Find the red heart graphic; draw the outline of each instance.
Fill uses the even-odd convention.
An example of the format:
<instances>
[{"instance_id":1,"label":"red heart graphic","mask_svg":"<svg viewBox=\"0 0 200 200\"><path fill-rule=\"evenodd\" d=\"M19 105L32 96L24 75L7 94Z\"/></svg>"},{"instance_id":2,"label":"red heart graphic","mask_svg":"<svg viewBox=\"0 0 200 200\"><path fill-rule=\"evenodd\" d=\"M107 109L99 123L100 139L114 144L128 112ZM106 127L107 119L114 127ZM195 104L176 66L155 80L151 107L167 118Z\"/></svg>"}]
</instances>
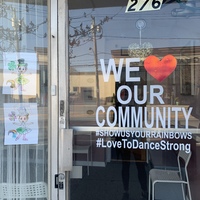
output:
<instances>
[{"instance_id":1,"label":"red heart graphic","mask_svg":"<svg viewBox=\"0 0 200 200\"><path fill-rule=\"evenodd\" d=\"M175 69L177 65L177 61L175 57L172 55L167 55L161 60L155 56L151 55L144 60L144 66L147 72L153 77L160 82L161 82L171 74Z\"/></svg>"}]
</instances>

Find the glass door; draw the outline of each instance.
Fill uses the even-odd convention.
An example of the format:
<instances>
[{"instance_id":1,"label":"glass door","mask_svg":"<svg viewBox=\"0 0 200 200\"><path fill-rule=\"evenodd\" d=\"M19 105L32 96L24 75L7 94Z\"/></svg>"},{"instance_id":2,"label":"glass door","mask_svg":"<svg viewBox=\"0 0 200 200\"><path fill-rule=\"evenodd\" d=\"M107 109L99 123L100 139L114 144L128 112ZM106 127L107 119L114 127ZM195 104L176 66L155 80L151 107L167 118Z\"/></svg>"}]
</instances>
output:
<instances>
[{"instance_id":1,"label":"glass door","mask_svg":"<svg viewBox=\"0 0 200 200\"><path fill-rule=\"evenodd\" d=\"M48 80L47 76L48 72L47 51L47 16L48 12L47 7L47 1L11 1L3 0L0 4L1 11L0 18L0 24L1 34L0 41L1 85L0 89L1 95L0 101L1 115L1 123L0 128L1 132L0 149L0 191L0 198L5 199L20 199L35 198L47 199L48 195L47 187L48 177L48 110L47 108L48 104Z\"/></svg>"},{"instance_id":2,"label":"glass door","mask_svg":"<svg viewBox=\"0 0 200 200\"><path fill-rule=\"evenodd\" d=\"M196 1L142 1L96 1L84 1L80 5L79 1L69 0L69 57L70 83L69 87L70 93L70 127L74 129L73 154L73 169L71 173L71 200L85 199L90 200L96 199L123 200L148 199L148 195L155 194L155 199L183 199L183 195L189 198L191 190L192 199L198 199L199 193L198 189L200 169L198 152L199 140L199 70L200 50L199 29L197 25L200 19L200 3ZM187 170L189 178L189 187L180 188L180 184L157 184L154 192L148 183L151 169L178 170L177 157L180 151L192 153Z\"/></svg>"}]
</instances>

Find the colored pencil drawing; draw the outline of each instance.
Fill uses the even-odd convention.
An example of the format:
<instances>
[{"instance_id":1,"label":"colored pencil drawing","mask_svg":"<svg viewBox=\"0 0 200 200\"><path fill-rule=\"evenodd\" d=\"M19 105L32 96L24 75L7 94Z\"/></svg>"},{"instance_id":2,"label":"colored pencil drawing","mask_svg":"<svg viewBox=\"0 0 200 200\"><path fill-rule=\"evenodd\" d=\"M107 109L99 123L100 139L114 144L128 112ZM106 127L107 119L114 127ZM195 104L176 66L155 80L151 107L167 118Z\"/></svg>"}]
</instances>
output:
<instances>
[{"instance_id":1,"label":"colored pencil drawing","mask_svg":"<svg viewBox=\"0 0 200 200\"><path fill-rule=\"evenodd\" d=\"M25 85L29 83L29 79L25 77L26 75L27 70L28 66L28 65L23 58L19 59L18 60L18 64L16 65L14 61L10 61L10 63L8 63L8 69L14 73L14 72L18 75L16 76L18 77L13 80L7 80L6 84L10 86L10 88L15 89L17 89L21 91L24 90L23 87L23 85Z\"/></svg>"},{"instance_id":2,"label":"colored pencil drawing","mask_svg":"<svg viewBox=\"0 0 200 200\"><path fill-rule=\"evenodd\" d=\"M27 125L33 124L33 122L28 122L29 120L29 114L26 109L27 108L23 107L18 109L19 113L18 116L15 116L15 112L13 111L12 110L10 114L9 115L9 116L13 115L12 118L12 120L18 119L19 123L15 122L12 123L19 126L15 129L11 130L8 131L8 134L12 133L13 135L13 139L14 137L16 141L22 136L23 136L23 140L28 140L26 136L30 131L31 133L31 129L27 127L29 126Z\"/></svg>"},{"instance_id":3,"label":"colored pencil drawing","mask_svg":"<svg viewBox=\"0 0 200 200\"><path fill-rule=\"evenodd\" d=\"M36 56L34 53L21 53L16 55L15 53L4 53L4 71L3 75L4 77L3 90L3 94L8 94L29 95L36 95L36 71L37 67Z\"/></svg>"},{"instance_id":4,"label":"colored pencil drawing","mask_svg":"<svg viewBox=\"0 0 200 200\"><path fill-rule=\"evenodd\" d=\"M37 106L35 103L29 104L30 103L18 104L17 104L8 103L4 104L5 124L5 144L33 144L37 143L38 139L38 131L37 110Z\"/></svg>"}]
</instances>

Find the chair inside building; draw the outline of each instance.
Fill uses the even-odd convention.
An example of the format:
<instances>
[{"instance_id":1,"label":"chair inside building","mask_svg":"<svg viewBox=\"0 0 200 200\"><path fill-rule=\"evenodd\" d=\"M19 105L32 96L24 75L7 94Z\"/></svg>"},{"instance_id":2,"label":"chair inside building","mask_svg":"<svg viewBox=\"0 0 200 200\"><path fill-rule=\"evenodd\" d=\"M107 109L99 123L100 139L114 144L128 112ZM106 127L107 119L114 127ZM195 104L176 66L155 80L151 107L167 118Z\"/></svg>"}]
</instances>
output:
<instances>
[{"instance_id":1,"label":"chair inside building","mask_svg":"<svg viewBox=\"0 0 200 200\"><path fill-rule=\"evenodd\" d=\"M0 199L21 199L38 198L42 198L46 199L48 198L47 185L45 182L35 182L33 183L22 183L24 184L18 183L0 183Z\"/></svg>"},{"instance_id":2,"label":"chair inside building","mask_svg":"<svg viewBox=\"0 0 200 200\"><path fill-rule=\"evenodd\" d=\"M79 163L82 165L84 165L83 162L84 162L81 158L80 161L76 156L76 154L80 154L78 155L84 154L86 155L86 159L87 173L89 176L89 171L90 161L92 164L92 133L90 132L78 132L78 131L74 133L74 139L73 152L74 156L73 157L74 163ZM79 162L77 161L79 160ZM78 165L80 164L76 164Z\"/></svg>"},{"instance_id":3,"label":"chair inside building","mask_svg":"<svg viewBox=\"0 0 200 200\"><path fill-rule=\"evenodd\" d=\"M156 169L154 168L150 170L149 175L149 200L151 199L151 193L152 195L152 200L156 199L155 198L156 189L155 185L159 183L164 183L181 184L181 185L183 200L189 199L187 200L192 200L191 195L189 180L188 176L187 169L188 164L191 157L191 152L189 153L184 152L186 151L179 151L177 158L178 166L178 170L174 170Z\"/></svg>"}]
</instances>

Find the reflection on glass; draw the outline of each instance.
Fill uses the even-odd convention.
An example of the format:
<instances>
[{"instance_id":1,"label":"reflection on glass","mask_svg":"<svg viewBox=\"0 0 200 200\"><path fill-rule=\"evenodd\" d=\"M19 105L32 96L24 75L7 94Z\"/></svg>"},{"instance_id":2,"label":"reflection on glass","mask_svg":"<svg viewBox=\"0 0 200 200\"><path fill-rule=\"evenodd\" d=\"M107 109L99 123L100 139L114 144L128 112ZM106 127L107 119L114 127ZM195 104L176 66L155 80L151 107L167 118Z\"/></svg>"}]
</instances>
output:
<instances>
[{"instance_id":1,"label":"reflection on glass","mask_svg":"<svg viewBox=\"0 0 200 200\"><path fill-rule=\"evenodd\" d=\"M33 183L33 188L37 182L43 182L46 186L47 180L47 105L47 43L47 5L42 3L19 3L15 1L2 1L0 4L1 10L0 19L1 37L0 41L1 85L1 98L0 102L1 112L1 124L0 128L2 135L0 142L1 146L0 153L0 166L1 172L0 183L4 183L13 184L13 188L18 185L20 189L22 183ZM12 196L12 198L24 198L21 196ZM8 121L12 126L7 126ZM9 137L9 141L5 139ZM7 196L3 198L9 198Z\"/></svg>"},{"instance_id":2,"label":"reflection on glass","mask_svg":"<svg viewBox=\"0 0 200 200\"><path fill-rule=\"evenodd\" d=\"M72 179L72 199L79 199L83 195L88 199L93 199L97 196L101 199L139 199L144 194L143 199L147 199L147 182L150 168L177 169L177 155L179 150L184 148L186 152L193 152L188 167L190 184L193 199L198 199L199 192L195 185L199 182L199 160L198 156L199 136L199 80L199 72L200 42L198 38L198 27L193 25L199 21L199 13L189 9L188 5L195 9L200 7L199 3L191 1L171 2L166 0L159 11L125 13L126 7L125 3L120 4L103 1L95 8L89 9L95 5L82 4L78 6L72 1L68 2L73 9L69 11L70 22L69 27L70 53L70 125L76 130L83 132L88 128L92 135L92 162L90 162L90 172L88 176L87 172L86 157L79 157L82 162L75 162L76 169L81 175L78 180ZM138 19L145 19L146 26L142 33L142 42L150 42L153 47L152 55L156 58L158 65L154 67L154 75L144 68L145 58L140 57L138 63L129 63L130 56L128 49L129 45L138 42L140 38L135 24ZM96 85L96 81L94 55L91 49L94 43L90 30L92 22L91 16L95 17L96 26L101 25L101 38L96 38L97 48L99 89ZM160 186L163 191L155 196L161 199L165 197L172 199L182 199L182 192L177 187L164 189ZM128 127L129 132L138 131L146 137L140 138L113 136L109 135L109 129L122 130ZM139 93L148 96L145 102L145 115L137 115L137 105L133 106L135 98L139 100ZM123 140L130 141L136 140L143 147L134 149L130 148L117 148L116 145ZM173 56L176 60L176 66L162 65L165 59ZM128 115L127 107L133 107L134 123L127 125L132 115ZM99 104L104 108L96 115L97 90L99 90ZM160 74L165 77L157 78L155 70L159 65L162 69ZM120 105L121 119L124 118L124 123L119 124L119 109ZM124 98L125 103L121 106L118 100ZM118 95L119 88L123 85L126 91L121 90ZM132 100L128 101L130 95L125 93L130 90ZM152 136L147 137L147 131L152 131ZM175 188L175 192L168 193L164 192ZM144 94L141 89L144 84L146 88ZM107 112L111 106L113 112ZM139 87L136 93L134 86ZM138 130L141 125L144 130ZM79 186L78 192L73 192ZM90 193L85 191L90 187ZM135 67L139 70L131 71ZM135 77L134 81L127 81ZM82 138L78 138L79 142L82 142ZM145 144L150 147L145 149Z\"/></svg>"}]
</instances>

